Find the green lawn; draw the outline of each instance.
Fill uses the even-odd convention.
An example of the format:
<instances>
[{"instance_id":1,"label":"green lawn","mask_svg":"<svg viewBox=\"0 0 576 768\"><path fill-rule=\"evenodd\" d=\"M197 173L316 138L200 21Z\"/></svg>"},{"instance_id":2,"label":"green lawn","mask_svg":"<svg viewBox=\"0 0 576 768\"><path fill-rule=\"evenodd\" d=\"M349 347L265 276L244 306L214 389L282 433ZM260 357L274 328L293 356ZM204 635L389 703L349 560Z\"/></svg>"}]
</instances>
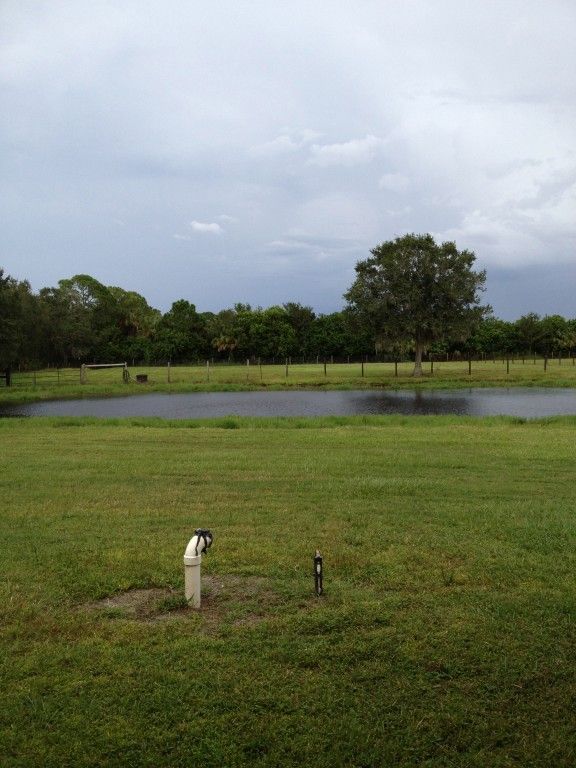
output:
<instances>
[{"instance_id":1,"label":"green lawn","mask_svg":"<svg viewBox=\"0 0 576 768\"><path fill-rule=\"evenodd\" d=\"M576 765L575 439L576 418L523 423L517 419L389 418L263 420L230 418L214 422L104 421L73 419L0 420L1 651L0 764L4 766L393 766L555 767ZM203 565L205 600L200 613L182 607L184 547L197 526L212 528L216 540ZM313 596L312 557L317 546L325 556L325 596Z\"/></svg>"}]
</instances>

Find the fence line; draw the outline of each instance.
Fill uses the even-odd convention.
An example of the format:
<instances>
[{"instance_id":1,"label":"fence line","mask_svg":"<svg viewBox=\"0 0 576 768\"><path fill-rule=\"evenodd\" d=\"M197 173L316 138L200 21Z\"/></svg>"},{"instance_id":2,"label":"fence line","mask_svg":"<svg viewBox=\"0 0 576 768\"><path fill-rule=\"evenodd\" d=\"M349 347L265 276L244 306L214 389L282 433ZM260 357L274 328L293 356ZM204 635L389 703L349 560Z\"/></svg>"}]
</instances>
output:
<instances>
[{"instance_id":1,"label":"fence line","mask_svg":"<svg viewBox=\"0 0 576 768\"><path fill-rule=\"evenodd\" d=\"M395 359L391 356L363 357L356 360L319 356L304 362L289 357L266 359L250 357L242 361L218 360L213 358L184 363L140 363L129 367L134 371L153 371L148 383L246 383L250 384L265 383L266 379L281 382L297 381L298 371L310 379L336 379L388 377L410 376L414 360L403 358ZM423 374L428 378L449 373L456 376L470 376L496 366L507 375L524 370L528 376L537 364L544 373L565 363L572 363L569 370L566 365L562 373L566 376L575 364L576 358L548 357L500 355L495 357L428 355L423 359ZM11 387L20 388L54 387L80 383L81 368L50 368L41 370L11 371ZM116 384L118 379L104 369L90 376L88 383L94 386Z\"/></svg>"}]
</instances>

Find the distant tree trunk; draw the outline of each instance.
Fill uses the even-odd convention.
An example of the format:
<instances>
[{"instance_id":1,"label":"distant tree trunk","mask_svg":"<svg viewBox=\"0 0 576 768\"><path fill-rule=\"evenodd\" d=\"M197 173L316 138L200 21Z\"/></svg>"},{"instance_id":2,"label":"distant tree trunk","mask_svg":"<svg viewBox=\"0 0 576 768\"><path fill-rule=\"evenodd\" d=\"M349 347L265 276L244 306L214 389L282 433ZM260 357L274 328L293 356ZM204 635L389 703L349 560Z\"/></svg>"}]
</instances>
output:
<instances>
[{"instance_id":1,"label":"distant tree trunk","mask_svg":"<svg viewBox=\"0 0 576 768\"><path fill-rule=\"evenodd\" d=\"M417 341L415 345L415 364L413 374L414 377L422 377L422 358L424 350L424 345L420 342Z\"/></svg>"}]
</instances>

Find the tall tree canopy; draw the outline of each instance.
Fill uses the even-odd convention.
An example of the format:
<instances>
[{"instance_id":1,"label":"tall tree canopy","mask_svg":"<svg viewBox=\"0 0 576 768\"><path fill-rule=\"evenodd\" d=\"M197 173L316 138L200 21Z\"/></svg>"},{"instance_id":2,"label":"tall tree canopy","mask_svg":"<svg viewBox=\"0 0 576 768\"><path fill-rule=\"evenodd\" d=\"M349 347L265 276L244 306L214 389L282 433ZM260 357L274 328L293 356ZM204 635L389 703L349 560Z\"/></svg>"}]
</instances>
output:
<instances>
[{"instance_id":1,"label":"tall tree canopy","mask_svg":"<svg viewBox=\"0 0 576 768\"><path fill-rule=\"evenodd\" d=\"M483 290L486 276L485 271L474 272L472 268L475 260L475 253L465 250L459 251L453 242L437 244L431 235L410 234L382 243L371 251L372 257L358 263L356 267L357 278L345 296L350 311L372 330L375 342L391 344L413 343L415 351L414 376L422 375L422 355L427 346L446 337L467 337L490 308L480 306L478 292Z\"/></svg>"},{"instance_id":2,"label":"tall tree canopy","mask_svg":"<svg viewBox=\"0 0 576 768\"><path fill-rule=\"evenodd\" d=\"M172 304L171 308L159 321L156 328L154 347L157 356L175 362L189 361L203 356L207 350L207 343L205 335L206 320L196 310L195 305L181 298Z\"/></svg>"},{"instance_id":3,"label":"tall tree canopy","mask_svg":"<svg viewBox=\"0 0 576 768\"><path fill-rule=\"evenodd\" d=\"M17 359L19 330L20 308L17 301L17 294L18 286L17 281L9 276L4 276L4 271L0 267L0 369L9 368Z\"/></svg>"}]
</instances>

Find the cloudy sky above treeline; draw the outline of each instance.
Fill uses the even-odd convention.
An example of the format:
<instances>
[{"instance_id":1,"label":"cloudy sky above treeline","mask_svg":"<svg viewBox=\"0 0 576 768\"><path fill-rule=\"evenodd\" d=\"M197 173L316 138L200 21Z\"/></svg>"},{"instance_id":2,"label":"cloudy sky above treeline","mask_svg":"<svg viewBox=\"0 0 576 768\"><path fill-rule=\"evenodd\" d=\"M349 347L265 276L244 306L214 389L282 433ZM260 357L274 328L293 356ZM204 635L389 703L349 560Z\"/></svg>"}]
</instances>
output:
<instances>
[{"instance_id":1,"label":"cloudy sky above treeline","mask_svg":"<svg viewBox=\"0 0 576 768\"><path fill-rule=\"evenodd\" d=\"M2 0L0 7L0 266L16 278L29 280L35 290L78 273L89 273L104 283L138 291L163 312L179 297L194 302L200 311L223 309L239 301L264 306L297 300L323 313L341 309L357 263L377 244L408 232L428 233L476 252L478 267L488 271L486 299L500 318L513 319L529 311L576 317L576 4L571 0L329 0L165 0Z\"/></svg>"}]
</instances>

